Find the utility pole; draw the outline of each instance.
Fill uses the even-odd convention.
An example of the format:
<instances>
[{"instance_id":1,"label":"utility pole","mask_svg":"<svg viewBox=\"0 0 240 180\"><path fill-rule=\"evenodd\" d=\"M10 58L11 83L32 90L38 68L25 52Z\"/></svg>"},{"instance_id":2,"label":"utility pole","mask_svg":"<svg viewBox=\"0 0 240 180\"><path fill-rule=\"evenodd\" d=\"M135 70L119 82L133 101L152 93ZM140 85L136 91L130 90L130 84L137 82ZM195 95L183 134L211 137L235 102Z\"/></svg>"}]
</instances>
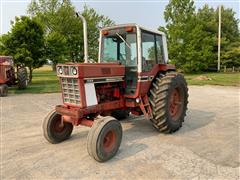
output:
<instances>
[{"instance_id":1,"label":"utility pole","mask_svg":"<svg viewBox=\"0 0 240 180\"><path fill-rule=\"evenodd\" d=\"M220 4L219 9L219 19L218 34L218 59L217 70L220 71L220 57L221 43L221 11L222 7Z\"/></svg>"}]
</instances>

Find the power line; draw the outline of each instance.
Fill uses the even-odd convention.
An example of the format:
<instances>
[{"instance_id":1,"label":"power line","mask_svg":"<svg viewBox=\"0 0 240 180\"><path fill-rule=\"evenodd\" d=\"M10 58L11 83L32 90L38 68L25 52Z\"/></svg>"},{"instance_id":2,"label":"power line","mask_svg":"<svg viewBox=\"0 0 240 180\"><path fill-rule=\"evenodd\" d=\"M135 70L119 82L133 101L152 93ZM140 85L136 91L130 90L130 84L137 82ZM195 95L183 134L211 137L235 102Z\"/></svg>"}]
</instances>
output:
<instances>
[{"instance_id":1,"label":"power line","mask_svg":"<svg viewBox=\"0 0 240 180\"><path fill-rule=\"evenodd\" d=\"M222 7L220 4L219 9L219 19L218 34L218 57L217 70L220 71L220 58L221 52L220 54L221 48L221 11Z\"/></svg>"}]
</instances>

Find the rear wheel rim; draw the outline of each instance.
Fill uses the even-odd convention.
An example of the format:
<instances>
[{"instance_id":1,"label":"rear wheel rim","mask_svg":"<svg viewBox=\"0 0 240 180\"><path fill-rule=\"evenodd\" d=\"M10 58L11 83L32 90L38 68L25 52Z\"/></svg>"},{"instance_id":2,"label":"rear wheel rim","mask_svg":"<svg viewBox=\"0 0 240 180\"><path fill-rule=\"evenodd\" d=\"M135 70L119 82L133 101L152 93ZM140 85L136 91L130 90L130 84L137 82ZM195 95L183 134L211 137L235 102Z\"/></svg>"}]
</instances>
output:
<instances>
[{"instance_id":1,"label":"rear wheel rim","mask_svg":"<svg viewBox=\"0 0 240 180\"><path fill-rule=\"evenodd\" d=\"M182 95L179 88L175 88L172 92L170 96L169 113L171 117L174 121L177 121L182 111L183 104L183 100Z\"/></svg>"},{"instance_id":2,"label":"rear wheel rim","mask_svg":"<svg viewBox=\"0 0 240 180\"><path fill-rule=\"evenodd\" d=\"M117 140L116 136L116 132L113 130L109 130L106 134L103 139L103 148L105 152L111 152L114 148L116 144L116 138Z\"/></svg>"}]
</instances>

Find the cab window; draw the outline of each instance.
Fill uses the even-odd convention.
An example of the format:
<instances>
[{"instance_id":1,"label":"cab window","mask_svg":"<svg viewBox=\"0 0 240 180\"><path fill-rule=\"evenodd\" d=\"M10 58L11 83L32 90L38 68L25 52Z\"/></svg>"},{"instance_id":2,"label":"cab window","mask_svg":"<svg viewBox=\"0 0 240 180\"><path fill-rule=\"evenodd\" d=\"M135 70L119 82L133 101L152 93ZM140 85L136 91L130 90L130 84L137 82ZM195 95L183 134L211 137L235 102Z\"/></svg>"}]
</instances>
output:
<instances>
[{"instance_id":1,"label":"cab window","mask_svg":"<svg viewBox=\"0 0 240 180\"><path fill-rule=\"evenodd\" d=\"M104 62L118 62L128 67L134 66L135 68L137 65L137 54L136 37L136 33L134 32L130 32L130 33L123 31L125 32L116 32L116 30L111 30L107 36L104 36L102 41L103 43L101 55L101 61Z\"/></svg>"},{"instance_id":2,"label":"cab window","mask_svg":"<svg viewBox=\"0 0 240 180\"><path fill-rule=\"evenodd\" d=\"M154 35L149 33L143 32L142 33L142 67L143 71L150 71L156 63L156 54L155 43L155 39Z\"/></svg>"},{"instance_id":3,"label":"cab window","mask_svg":"<svg viewBox=\"0 0 240 180\"><path fill-rule=\"evenodd\" d=\"M105 61L106 62L116 61L117 59L117 48L118 44L117 41L112 38L106 38L104 39L104 43L103 47L104 47L103 53L104 51L103 56L103 58Z\"/></svg>"},{"instance_id":4,"label":"cab window","mask_svg":"<svg viewBox=\"0 0 240 180\"><path fill-rule=\"evenodd\" d=\"M158 35L156 35L156 45L157 49L156 47L157 53L157 63L164 63L164 58L163 43L162 36Z\"/></svg>"}]
</instances>

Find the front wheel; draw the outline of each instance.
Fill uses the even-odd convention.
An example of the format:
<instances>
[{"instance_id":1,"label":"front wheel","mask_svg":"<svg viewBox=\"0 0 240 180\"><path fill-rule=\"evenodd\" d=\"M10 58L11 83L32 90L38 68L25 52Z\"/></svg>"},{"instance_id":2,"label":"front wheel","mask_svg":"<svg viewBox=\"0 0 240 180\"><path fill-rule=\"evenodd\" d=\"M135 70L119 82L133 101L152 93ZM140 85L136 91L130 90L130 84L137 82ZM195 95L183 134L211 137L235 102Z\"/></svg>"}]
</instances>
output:
<instances>
[{"instance_id":1,"label":"front wheel","mask_svg":"<svg viewBox=\"0 0 240 180\"><path fill-rule=\"evenodd\" d=\"M88 151L89 155L93 157L96 161L103 162L108 160L115 156L120 146L122 138L122 129L121 124L117 120L112 117L108 116L96 121L93 126L90 130L88 135L87 146Z\"/></svg>"},{"instance_id":2,"label":"front wheel","mask_svg":"<svg viewBox=\"0 0 240 180\"><path fill-rule=\"evenodd\" d=\"M8 86L5 84L1 84L0 87L0 97L4 97L7 96L8 92Z\"/></svg>"},{"instance_id":3,"label":"front wheel","mask_svg":"<svg viewBox=\"0 0 240 180\"><path fill-rule=\"evenodd\" d=\"M46 140L53 144L59 143L69 138L71 134L73 129L73 125L71 123L63 122L62 121L62 116L59 114L54 110L47 115L43 122L43 130L44 136Z\"/></svg>"},{"instance_id":4,"label":"front wheel","mask_svg":"<svg viewBox=\"0 0 240 180\"><path fill-rule=\"evenodd\" d=\"M153 116L152 122L154 127L161 132L167 133L171 133L177 131L181 127L185 117L187 108L188 100L188 91L187 84L182 74L176 73L169 73L165 75L160 75L155 79L153 83L149 93L149 99L152 110Z\"/></svg>"}]
</instances>

